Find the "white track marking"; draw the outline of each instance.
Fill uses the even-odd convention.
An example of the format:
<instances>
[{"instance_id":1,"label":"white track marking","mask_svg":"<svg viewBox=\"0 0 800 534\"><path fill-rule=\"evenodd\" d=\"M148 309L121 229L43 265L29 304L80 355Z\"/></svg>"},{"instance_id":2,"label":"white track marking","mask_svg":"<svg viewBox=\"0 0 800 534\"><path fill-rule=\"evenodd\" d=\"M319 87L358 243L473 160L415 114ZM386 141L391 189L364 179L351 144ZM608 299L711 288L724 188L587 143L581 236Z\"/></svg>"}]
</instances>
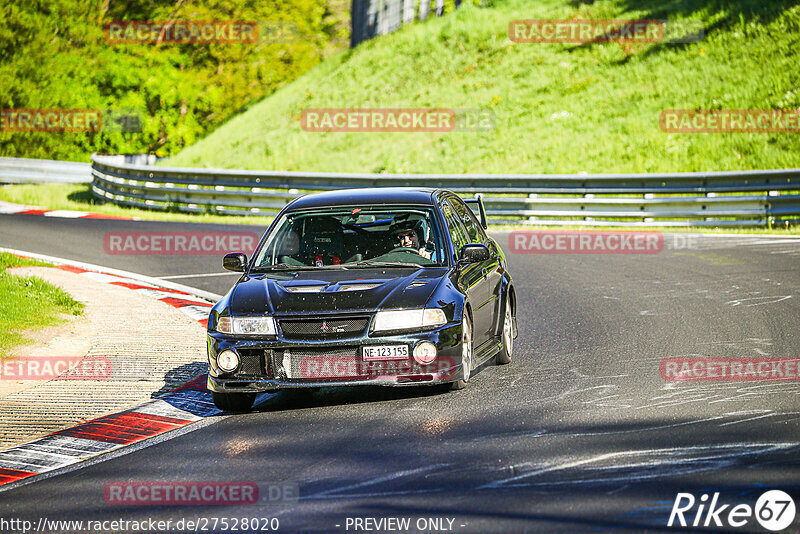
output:
<instances>
[{"instance_id":1,"label":"white track marking","mask_svg":"<svg viewBox=\"0 0 800 534\"><path fill-rule=\"evenodd\" d=\"M223 296L188 286L136 273L96 265L87 263L20 250L7 248L0 248L0 251L24 256L60 265L68 265L88 270L99 271L129 279L142 283L156 286L160 286L184 292L215 302L219 301Z\"/></svg>"},{"instance_id":2,"label":"white track marking","mask_svg":"<svg viewBox=\"0 0 800 534\"><path fill-rule=\"evenodd\" d=\"M132 289L137 293L156 299L172 298L176 298L199 303L197 304L208 305L208 302L203 299L189 295L165 291L161 291L156 289Z\"/></svg>"},{"instance_id":3,"label":"white track marking","mask_svg":"<svg viewBox=\"0 0 800 534\"><path fill-rule=\"evenodd\" d=\"M159 277L157 279L164 280L180 279L191 278L208 277L229 276L236 275L241 276L242 273L238 272L223 272L221 273L213 273L195 274L175 275L171 275Z\"/></svg>"},{"instance_id":4,"label":"white track marking","mask_svg":"<svg viewBox=\"0 0 800 534\"><path fill-rule=\"evenodd\" d=\"M757 415L753 417L748 418L734 421L730 421L725 423L721 423L717 426L721 427L733 425L748 422L755 420L760 419L771 417L778 414L772 411L767 411L767 413L762 413L761 415Z\"/></svg>"},{"instance_id":5,"label":"white track marking","mask_svg":"<svg viewBox=\"0 0 800 534\"><path fill-rule=\"evenodd\" d=\"M175 407L160 399L154 399L136 407L135 406L134 412L144 414L155 415L177 419L192 421L198 421L203 418L193 414L184 410Z\"/></svg>"},{"instance_id":6,"label":"white track marking","mask_svg":"<svg viewBox=\"0 0 800 534\"><path fill-rule=\"evenodd\" d=\"M14 214L28 210L32 208L25 207L11 206L6 206L0 205L0 214Z\"/></svg>"},{"instance_id":7,"label":"white track marking","mask_svg":"<svg viewBox=\"0 0 800 534\"><path fill-rule=\"evenodd\" d=\"M201 320L208 319L211 308L210 306L193 306L183 306L178 309L185 314L191 318L197 320Z\"/></svg>"},{"instance_id":8,"label":"white track marking","mask_svg":"<svg viewBox=\"0 0 800 534\"><path fill-rule=\"evenodd\" d=\"M82 461L97 454L111 450L121 446L116 444L58 435L52 435L21 445L4 450L0 456L0 467L41 473L56 469Z\"/></svg>"},{"instance_id":9,"label":"white track marking","mask_svg":"<svg viewBox=\"0 0 800 534\"><path fill-rule=\"evenodd\" d=\"M714 470L744 456L758 455L789 450L797 447L798 443L775 442L765 443L744 442L742 443L687 447L644 449L600 454L588 458L560 463L555 463L514 476L498 480L479 486L477 490L544 485L584 484L595 482L610 482L616 479L606 476L602 479L584 479L534 482L511 484L524 479L544 474L570 469L617 458L630 459L626 463L584 468L581 472L591 471L598 474L629 469L639 469L642 474L637 475L628 471L615 478L630 480L645 479L663 476L668 473L653 472L653 467L662 467L673 468L676 474L680 473L681 466L689 466L689 472L700 470ZM711 465L703 464L704 460ZM643 460L633 460L638 457Z\"/></svg>"},{"instance_id":10,"label":"white track marking","mask_svg":"<svg viewBox=\"0 0 800 534\"><path fill-rule=\"evenodd\" d=\"M91 214L88 212L79 211L61 210L53 210L51 211L45 211L42 215L46 217L69 218L79 218L84 217Z\"/></svg>"},{"instance_id":11,"label":"white track marking","mask_svg":"<svg viewBox=\"0 0 800 534\"><path fill-rule=\"evenodd\" d=\"M752 301L761 300L764 302L759 302L755 303L745 304L745 307L757 306L767 304L772 304L786 300L793 297L790 295L786 296L771 296L753 297L738 299L736 299L725 303L734 307L738 306L745 302Z\"/></svg>"},{"instance_id":12,"label":"white track marking","mask_svg":"<svg viewBox=\"0 0 800 534\"><path fill-rule=\"evenodd\" d=\"M381 476L362 482L342 487L334 488L314 494L306 498L316 498L334 493L338 493L349 490L386 482L409 476L439 469L443 467L447 467L450 464L437 464L428 466L396 472Z\"/></svg>"},{"instance_id":13,"label":"white track marking","mask_svg":"<svg viewBox=\"0 0 800 534\"><path fill-rule=\"evenodd\" d=\"M618 452L608 453L585 459L562 463L555 463L539 469L537 469L504 479L479 486L477 489L482 489L497 488L505 485L511 482L550 472L563 470L613 458L628 454L634 454L641 451L632 451L630 452Z\"/></svg>"}]
</instances>

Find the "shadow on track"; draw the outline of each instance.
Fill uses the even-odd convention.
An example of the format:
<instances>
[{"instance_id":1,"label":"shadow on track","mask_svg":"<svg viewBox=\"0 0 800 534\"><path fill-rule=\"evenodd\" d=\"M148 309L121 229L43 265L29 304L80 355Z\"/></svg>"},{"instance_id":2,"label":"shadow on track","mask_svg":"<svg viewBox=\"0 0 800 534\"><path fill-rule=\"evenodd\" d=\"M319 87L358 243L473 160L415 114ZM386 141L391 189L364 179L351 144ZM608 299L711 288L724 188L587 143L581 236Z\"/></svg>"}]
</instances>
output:
<instances>
[{"instance_id":1,"label":"shadow on track","mask_svg":"<svg viewBox=\"0 0 800 534\"><path fill-rule=\"evenodd\" d=\"M326 387L315 389L287 389L279 392L265 401L257 404L252 411L257 412L276 412L289 410L383 402L417 398L434 397L447 394L458 395L458 392L451 392L449 383L436 385L421 385L397 387L381 386ZM488 367L493 367L493 360L490 360L471 372L471 381Z\"/></svg>"}]
</instances>

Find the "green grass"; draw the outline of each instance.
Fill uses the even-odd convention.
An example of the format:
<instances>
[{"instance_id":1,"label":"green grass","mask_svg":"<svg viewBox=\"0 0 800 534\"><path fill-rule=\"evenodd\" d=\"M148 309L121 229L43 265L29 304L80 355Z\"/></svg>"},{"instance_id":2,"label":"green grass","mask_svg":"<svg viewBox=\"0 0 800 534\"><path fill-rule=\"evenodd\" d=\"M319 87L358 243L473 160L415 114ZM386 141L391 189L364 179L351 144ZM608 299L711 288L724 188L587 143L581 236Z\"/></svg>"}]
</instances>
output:
<instances>
[{"instance_id":1,"label":"green grass","mask_svg":"<svg viewBox=\"0 0 800 534\"><path fill-rule=\"evenodd\" d=\"M33 259L24 258L8 253L0 252L0 271L4 271L9 268L25 266L43 266L52 267L51 264L41 261Z\"/></svg>"},{"instance_id":2,"label":"green grass","mask_svg":"<svg viewBox=\"0 0 800 534\"><path fill-rule=\"evenodd\" d=\"M89 184L26 184L0 186L0 201L29 205L51 210L69 210L86 211L114 216L139 218L143 220L206 223L248 224L266 227L273 218L257 216L233 216L209 214L188 214L131 208L105 203L99 203L93 198Z\"/></svg>"},{"instance_id":3,"label":"green grass","mask_svg":"<svg viewBox=\"0 0 800 534\"><path fill-rule=\"evenodd\" d=\"M0 253L0 359L5 358L11 347L32 342L23 335L23 331L57 325L63 322L62 314L81 315L84 305L76 301L67 293L37 277L28 277L14 276L6 272L6 268L31 265L36 266L49 266L43 262L25 259L6 253Z\"/></svg>"},{"instance_id":4,"label":"green grass","mask_svg":"<svg viewBox=\"0 0 800 534\"><path fill-rule=\"evenodd\" d=\"M800 109L800 7L795 0L740 0L732 3L719 0L539 0L495 0L486 7L463 6L457 12L409 26L329 59L162 164L181 166L347 172L540 173L668 172L800 167L799 134L668 134L659 129L659 113L667 109ZM299 119L303 109L329 107L416 107L482 108L494 111L498 123L493 131L472 133L316 133L301 131ZM706 39L692 44L513 44L507 36L511 19L567 19L700 18L705 25Z\"/></svg>"}]
</instances>

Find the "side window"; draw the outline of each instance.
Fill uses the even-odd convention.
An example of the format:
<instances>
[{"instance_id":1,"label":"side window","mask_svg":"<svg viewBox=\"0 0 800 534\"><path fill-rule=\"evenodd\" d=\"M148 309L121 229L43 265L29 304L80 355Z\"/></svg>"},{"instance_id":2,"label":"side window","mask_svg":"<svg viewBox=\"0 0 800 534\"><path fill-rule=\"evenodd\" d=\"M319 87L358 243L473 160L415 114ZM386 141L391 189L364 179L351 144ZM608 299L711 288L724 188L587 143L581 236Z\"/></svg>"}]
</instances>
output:
<instances>
[{"instance_id":1,"label":"side window","mask_svg":"<svg viewBox=\"0 0 800 534\"><path fill-rule=\"evenodd\" d=\"M448 202L451 202L456 213L463 224L471 243L483 243L485 239L485 236L479 227L477 221L469 208L463 203L455 199L452 199Z\"/></svg>"},{"instance_id":2,"label":"side window","mask_svg":"<svg viewBox=\"0 0 800 534\"><path fill-rule=\"evenodd\" d=\"M450 205L446 203L442 205L442 211L457 255L459 255L462 247L468 243L468 237L461 225L458 218L454 213Z\"/></svg>"}]
</instances>

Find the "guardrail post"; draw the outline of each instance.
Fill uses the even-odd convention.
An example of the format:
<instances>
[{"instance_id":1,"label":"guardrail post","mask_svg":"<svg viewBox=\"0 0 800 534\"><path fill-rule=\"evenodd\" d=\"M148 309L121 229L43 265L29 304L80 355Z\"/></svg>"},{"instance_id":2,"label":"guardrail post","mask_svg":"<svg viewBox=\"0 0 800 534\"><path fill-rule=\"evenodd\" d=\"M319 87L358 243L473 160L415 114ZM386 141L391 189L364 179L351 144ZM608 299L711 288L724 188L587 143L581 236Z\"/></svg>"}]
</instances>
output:
<instances>
[{"instance_id":1,"label":"guardrail post","mask_svg":"<svg viewBox=\"0 0 800 534\"><path fill-rule=\"evenodd\" d=\"M713 198L717 197L717 194L713 192L708 192L708 190L705 194L706 199L707 198ZM704 221L714 220L712 218L707 217L703 219L705 220ZM707 205L703 203L702 208L703 210L707 209Z\"/></svg>"},{"instance_id":2,"label":"guardrail post","mask_svg":"<svg viewBox=\"0 0 800 534\"><path fill-rule=\"evenodd\" d=\"M594 194L585 193L583 196L584 199L591 199L596 198ZM585 221L591 221L595 220L591 217L588 217L584 216L583 219ZM581 211L584 211L585 206L581 204Z\"/></svg>"},{"instance_id":3,"label":"guardrail post","mask_svg":"<svg viewBox=\"0 0 800 534\"><path fill-rule=\"evenodd\" d=\"M402 26L403 18L403 0L388 0L385 6L386 10L386 19L385 34L393 32L400 28Z\"/></svg>"},{"instance_id":4,"label":"guardrail post","mask_svg":"<svg viewBox=\"0 0 800 534\"><path fill-rule=\"evenodd\" d=\"M540 219L536 216L529 216L527 220L531 222L534 222ZM528 195L528 198L536 199L540 196L536 193L532 193Z\"/></svg>"},{"instance_id":5,"label":"guardrail post","mask_svg":"<svg viewBox=\"0 0 800 534\"><path fill-rule=\"evenodd\" d=\"M415 15L415 6L416 0L403 0L403 23L406 24L413 22Z\"/></svg>"},{"instance_id":6,"label":"guardrail post","mask_svg":"<svg viewBox=\"0 0 800 534\"><path fill-rule=\"evenodd\" d=\"M421 21L426 20L429 14L430 6L430 0L420 0L419 11L419 17Z\"/></svg>"}]
</instances>

